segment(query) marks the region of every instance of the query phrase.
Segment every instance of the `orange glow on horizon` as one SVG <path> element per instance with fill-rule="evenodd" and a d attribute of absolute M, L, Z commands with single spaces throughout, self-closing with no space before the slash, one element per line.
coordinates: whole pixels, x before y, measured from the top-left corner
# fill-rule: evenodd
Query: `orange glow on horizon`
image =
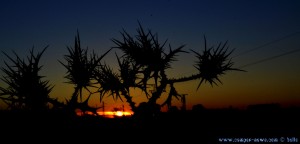
<path fill-rule="evenodd" d="M 127 111 L 103 111 L 105 112 L 101 111 L 98 111 L 97 114 L 104 117 L 111 118 L 126 116 L 132 116 L 133 114 L 133 112 Z M 84 115 L 80 110 L 79 112 L 78 110 L 77 115 L 80 116 Z M 94 115 L 92 112 L 88 111 L 86 112 L 85 113 L 85 114 L 92 115 Z"/>

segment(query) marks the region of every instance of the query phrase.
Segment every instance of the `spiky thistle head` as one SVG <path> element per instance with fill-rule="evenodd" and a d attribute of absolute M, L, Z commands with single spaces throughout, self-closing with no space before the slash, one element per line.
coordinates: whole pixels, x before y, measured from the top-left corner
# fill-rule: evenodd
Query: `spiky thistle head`
<path fill-rule="evenodd" d="M 207 48 L 206 38 L 204 35 L 204 49 L 201 54 L 193 50 L 190 50 L 196 55 L 197 59 L 196 63 L 194 66 L 199 72 L 200 78 L 200 82 L 198 85 L 197 90 L 203 82 L 209 82 L 211 86 L 215 85 L 213 84 L 218 85 L 218 82 L 222 84 L 222 81 L 218 77 L 222 75 L 226 72 L 231 70 L 244 71 L 236 68 L 233 68 L 233 64 L 234 64 L 231 60 L 230 55 L 232 54 L 233 50 L 229 50 L 229 47 L 227 41 L 224 43 L 220 42 L 218 46 L 215 48 L 213 47 Z"/>

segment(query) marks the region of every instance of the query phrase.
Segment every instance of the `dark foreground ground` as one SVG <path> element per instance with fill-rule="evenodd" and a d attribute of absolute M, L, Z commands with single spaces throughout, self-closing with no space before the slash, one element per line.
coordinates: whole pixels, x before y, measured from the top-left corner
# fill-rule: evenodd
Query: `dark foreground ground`
<path fill-rule="evenodd" d="M 277 139 L 278 143 L 289 140 L 298 140 L 294 142 L 300 143 L 300 127 L 299 108 L 290 108 L 288 109 L 241 111 L 231 109 L 215 110 L 206 110 L 194 112 L 190 111 L 183 112 L 163 113 L 155 117 L 149 118 L 121 117 L 115 119 L 91 116 L 72 117 L 60 112 L 50 112 L 42 114 L 34 114 L 6 111 L 2 111 L 0 117 L 0 139 L 9 143 L 23 142 L 40 143 L 80 143 L 115 143 L 119 142 L 132 143 L 196 143 L 230 143 L 223 140 L 235 140 L 235 143 L 247 143 L 239 141 L 242 139 L 250 141 L 261 140 L 254 143 L 271 143 L 270 141 Z"/>

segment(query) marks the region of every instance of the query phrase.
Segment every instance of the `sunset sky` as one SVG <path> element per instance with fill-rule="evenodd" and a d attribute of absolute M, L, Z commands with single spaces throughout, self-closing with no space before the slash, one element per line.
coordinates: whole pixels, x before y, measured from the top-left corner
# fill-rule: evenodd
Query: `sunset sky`
<path fill-rule="evenodd" d="M 230 48 L 235 49 L 232 55 L 235 68 L 243 68 L 246 72 L 230 71 L 219 78 L 224 83 L 213 87 L 206 82 L 196 91 L 199 81 L 192 81 L 175 85 L 179 93 L 187 94 L 186 99 L 188 110 L 195 104 L 200 104 L 208 108 L 218 108 L 231 107 L 245 108 L 248 104 L 269 103 L 279 103 L 283 106 L 300 106 L 300 1 L 294 0 L 253 0 L 249 1 L 233 0 L 209 0 L 205 1 L 199 0 L 153 0 L 149 1 L 127 0 L 105 0 L 101 1 L 91 0 L 67 0 L 63 1 L 53 0 L 46 1 L 20 0 L 1 0 L 0 5 L 0 50 L 12 55 L 13 50 L 22 57 L 28 56 L 30 48 L 35 47 L 35 52 L 41 51 L 45 46 L 49 45 L 41 60 L 42 70 L 40 74 L 46 76 L 43 80 L 50 80 L 50 84 L 55 86 L 50 96 L 63 101 L 70 98 L 73 91 L 73 85 L 64 83 L 68 80 L 64 78 L 66 70 L 58 61 L 65 62 L 63 56 L 68 53 L 67 46 L 73 46 L 77 29 L 79 30 L 82 48 L 88 47 L 90 52 L 95 51 L 100 55 L 115 45 L 111 40 L 112 38 L 121 39 L 120 31 L 124 28 L 129 34 L 136 35 L 139 20 L 144 28 L 158 34 L 160 41 L 164 42 L 167 38 L 173 49 L 185 43 L 185 50 L 201 51 L 204 47 L 203 35 L 207 38 L 208 46 L 216 45 L 220 42 L 228 41 Z M 192 53 L 182 53 L 173 64 L 173 69 L 169 70 L 169 77 L 178 77 L 191 75 L 197 72 L 193 66 L 196 59 Z M 117 71 L 115 52 L 122 54 L 117 49 L 105 56 L 104 61 Z M 104 101 L 107 108 L 120 107 L 124 104 L 127 110 L 127 103 L 119 101 L 114 101 L 110 98 L 105 98 Z M 97 94 L 92 98 L 91 105 L 100 106 L 99 98 Z M 136 91 L 134 100 L 138 103 L 144 101 L 145 97 L 141 96 Z M 1 52 L 0 67 L 4 67 L 4 60 L 8 61 Z M 174 98 L 173 104 L 181 107 L 181 102 Z M 4 82 L 0 80 L 0 85 L 4 86 Z M 0 71 L 1 77 L 4 72 Z"/>

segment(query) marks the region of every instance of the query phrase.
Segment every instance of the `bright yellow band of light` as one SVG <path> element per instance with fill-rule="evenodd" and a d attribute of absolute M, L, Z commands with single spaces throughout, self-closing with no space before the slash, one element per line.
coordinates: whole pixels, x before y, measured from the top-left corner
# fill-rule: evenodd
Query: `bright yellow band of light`
<path fill-rule="evenodd" d="M 129 116 L 133 115 L 133 112 L 125 111 L 108 111 L 102 112 L 104 111 L 98 111 L 97 114 L 101 116 L 103 116 L 109 118 L 120 117 L 125 116 Z M 93 113 L 88 111 L 86 112 L 84 113 L 86 114 L 93 115 Z M 77 112 L 77 115 L 81 116 L 84 114 L 81 112 Z"/>

